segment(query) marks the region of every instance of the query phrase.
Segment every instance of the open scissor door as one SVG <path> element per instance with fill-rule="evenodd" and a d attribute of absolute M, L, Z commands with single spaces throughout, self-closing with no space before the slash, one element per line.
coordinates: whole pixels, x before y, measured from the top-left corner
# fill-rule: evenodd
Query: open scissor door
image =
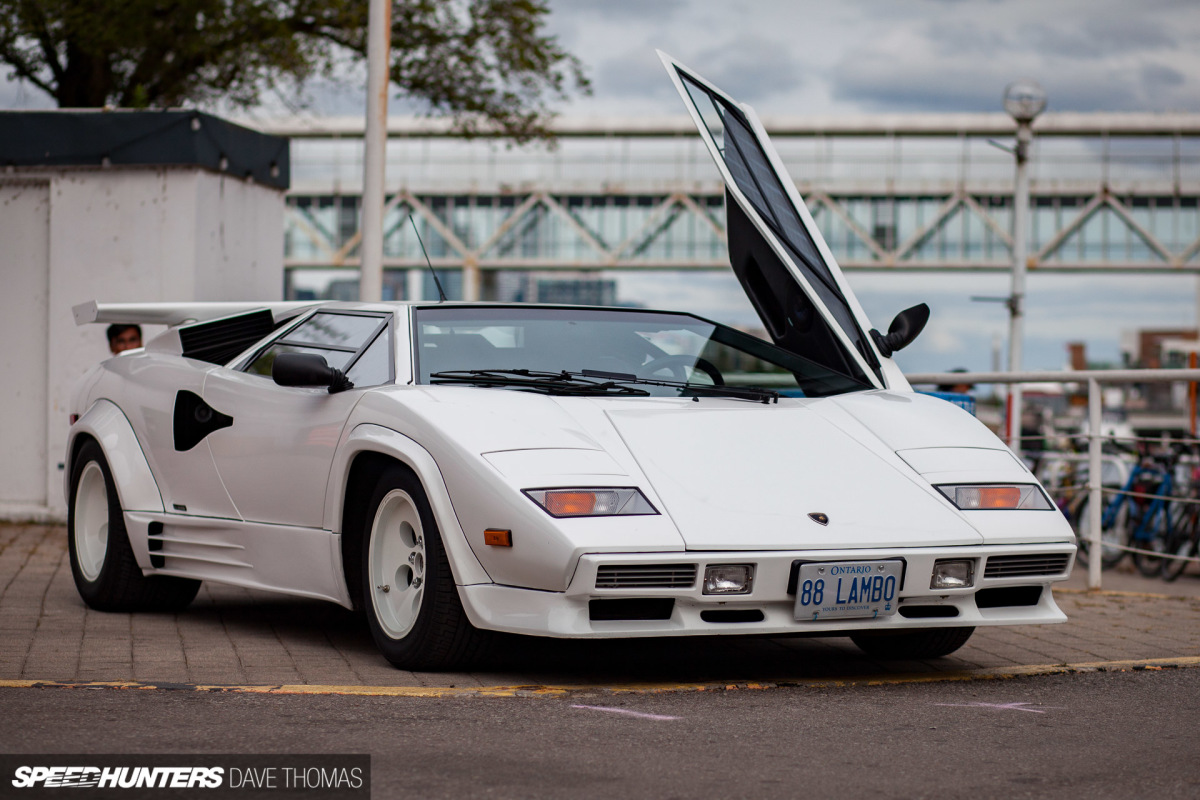
<path fill-rule="evenodd" d="M 781 347 L 868 386 L 884 387 L 880 356 L 869 335 L 870 325 L 752 108 L 735 100 L 664 53 L 659 54 L 685 102 L 725 181 L 728 244 L 732 267 L 771 338 Z"/>

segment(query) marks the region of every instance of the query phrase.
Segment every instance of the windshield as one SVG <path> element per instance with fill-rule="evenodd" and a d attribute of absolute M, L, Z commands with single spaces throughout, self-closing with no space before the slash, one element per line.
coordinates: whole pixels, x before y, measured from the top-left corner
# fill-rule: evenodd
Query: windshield
<path fill-rule="evenodd" d="M 697 385 L 751 386 L 772 389 L 785 396 L 823 396 L 871 388 L 865 382 L 843 375 L 742 332 L 685 314 L 656 312 L 522 306 L 504 307 L 440 307 L 416 308 L 416 357 L 420 383 L 437 383 L 439 374 L 472 370 L 527 370 L 548 373 L 596 371 L 607 377 L 650 380 Z M 675 397 L 688 394 L 684 386 L 649 385 L 641 387 L 654 396 Z"/>

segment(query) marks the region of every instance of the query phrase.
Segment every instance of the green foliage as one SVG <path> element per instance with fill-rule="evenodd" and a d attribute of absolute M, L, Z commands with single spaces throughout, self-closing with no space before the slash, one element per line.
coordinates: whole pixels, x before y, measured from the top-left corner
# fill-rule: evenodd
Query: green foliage
<path fill-rule="evenodd" d="M 23 78 L 54 96 L 60 107 L 103 107 L 163 108 L 225 100 L 244 107 L 256 104 L 264 88 L 300 85 L 317 74 L 330 74 L 352 58 L 366 58 L 367 0 L 0 0 L 0 61 L 10 66 L 14 77 Z M 540 31 L 548 11 L 545 0 L 392 0 L 391 81 L 401 95 L 424 102 L 431 114 L 450 114 L 467 134 L 497 130 L 521 140 L 545 135 L 550 102 L 589 88 L 579 61 Z"/>

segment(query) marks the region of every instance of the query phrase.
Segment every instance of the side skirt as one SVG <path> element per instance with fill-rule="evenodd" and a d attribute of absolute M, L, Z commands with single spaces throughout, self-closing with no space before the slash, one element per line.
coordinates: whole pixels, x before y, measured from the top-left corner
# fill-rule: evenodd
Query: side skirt
<path fill-rule="evenodd" d="M 127 512 L 125 519 L 131 542 L 144 573 L 191 578 L 330 601 L 349 608 L 351 604 L 341 568 L 340 537 L 326 530 L 254 523 L 235 520 L 161 513 Z"/>

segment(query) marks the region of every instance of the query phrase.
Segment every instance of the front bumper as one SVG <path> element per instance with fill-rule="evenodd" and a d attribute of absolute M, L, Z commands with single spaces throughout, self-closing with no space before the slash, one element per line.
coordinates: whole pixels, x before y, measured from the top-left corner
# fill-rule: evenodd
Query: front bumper
<path fill-rule="evenodd" d="M 801 551 L 610 554 L 583 555 L 566 592 L 550 592 L 489 584 L 458 587 L 469 619 L 477 628 L 562 638 L 615 638 L 695 635 L 840 635 L 855 631 L 1059 623 L 1067 620 L 1052 598 L 1051 584 L 1067 580 L 1074 561 L 1074 544 L 1056 544 Z M 898 613 L 873 619 L 796 620 L 794 590 L 788 591 L 798 562 L 860 561 L 879 559 L 903 559 L 905 576 L 898 597 Z M 687 587 L 643 587 L 597 588 L 599 568 L 656 564 L 696 566 L 696 579 Z M 703 595 L 702 588 L 704 569 L 709 564 L 754 564 L 755 574 L 752 591 L 743 595 Z M 930 576 L 937 559 L 975 559 L 975 583 L 970 589 L 930 590 Z M 655 619 L 599 619 L 596 608 L 616 605 L 591 601 L 658 601 L 627 605 L 666 610 Z M 1018 569 L 989 570 L 987 564 L 1025 562 L 1039 565 L 1033 575 Z M 1059 564 L 1048 575 L 1045 563 Z"/>

